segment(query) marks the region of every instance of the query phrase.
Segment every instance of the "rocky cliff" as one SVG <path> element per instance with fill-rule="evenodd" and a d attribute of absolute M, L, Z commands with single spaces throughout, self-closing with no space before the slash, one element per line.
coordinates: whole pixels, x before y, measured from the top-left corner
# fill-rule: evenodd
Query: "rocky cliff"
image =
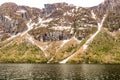
<path fill-rule="evenodd" d="M 0 61 L 3 62 L 30 62 L 59 63 L 57 62 L 64 63 L 68 62 L 81 63 L 86 62 L 86 63 L 90 62 L 96 63 L 94 62 L 103 63 L 120 63 L 118 56 L 120 56 L 119 44 L 120 44 L 119 38 L 120 38 L 119 34 L 120 26 L 120 19 L 119 21 L 120 15 L 120 5 L 120 1 L 118 0 L 105 0 L 105 1 L 97 6 L 96 6 L 89 8 L 78 7 L 64 3 L 45 4 L 45 8 L 41 9 L 28 7 L 29 6 L 20 6 L 14 3 L 5 3 L 0 6 Z M 116 44 L 112 50 L 112 48 L 113 44 Z M 102 60 L 101 56 L 105 57 Z M 98 47 L 100 46 L 101 48 Z"/>

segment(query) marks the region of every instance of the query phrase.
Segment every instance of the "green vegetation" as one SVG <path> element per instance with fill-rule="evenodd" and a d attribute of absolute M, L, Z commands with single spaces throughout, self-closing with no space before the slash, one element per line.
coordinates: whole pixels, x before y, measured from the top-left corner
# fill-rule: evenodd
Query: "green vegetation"
<path fill-rule="evenodd" d="M 25 41 L 21 43 L 13 42 L 12 43 L 12 44 L 7 43 L 9 44 L 4 44 L 4 46 L 1 46 L 0 49 L 0 62 L 27 62 L 31 63 L 34 62 L 43 63 L 47 62 L 47 60 L 44 55 L 42 51 L 37 47 L 31 44 L 26 41 Z"/>
<path fill-rule="evenodd" d="M 82 54 L 80 53 L 78 54 L 67 63 L 108 63 L 112 64 L 115 63 L 113 64 L 117 63 L 116 64 L 120 63 L 120 34 L 119 32 L 115 32 L 114 35 L 114 36 L 110 34 L 110 32 L 106 30 L 102 30 L 96 37 L 93 41 L 89 46 L 87 50 L 87 51 Z M 83 45 L 84 41 L 84 40 L 80 43 L 83 43 L 80 45 Z"/>
<path fill-rule="evenodd" d="M 106 53 L 112 49 L 113 48 L 115 39 L 107 33 L 104 31 L 100 33 L 99 34 L 89 46 L 89 48 L 92 48 L 92 53 L 95 54 L 100 53 L 104 53 L 102 52 Z M 90 51 L 91 51 L 91 50 L 90 49 Z"/>
<path fill-rule="evenodd" d="M 119 59 L 120 55 L 120 34 L 116 32 L 115 34 L 117 35 L 114 37 L 108 33 L 106 32 L 108 31 L 103 31 L 101 32 L 100 32 L 94 40 L 89 46 L 87 53 L 87 55 L 89 55 L 87 59 L 89 58 L 89 60 L 87 61 L 95 63 L 97 62 L 100 63 L 120 63 L 120 57 Z"/>

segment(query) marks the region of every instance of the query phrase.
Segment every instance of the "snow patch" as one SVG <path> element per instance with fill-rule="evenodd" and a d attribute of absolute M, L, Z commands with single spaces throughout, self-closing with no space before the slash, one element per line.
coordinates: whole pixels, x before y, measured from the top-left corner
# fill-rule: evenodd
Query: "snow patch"
<path fill-rule="evenodd" d="M 34 25 L 36 24 L 34 23 L 30 23 L 33 21 L 31 20 L 27 23 L 27 27 L 28 29 L 21 34 L 21 36 L 25 35 L 27 33 L 31 30 L 32 30 Z"/>
<path fill-rule="evenodd" d="M 87 19 L 83 18 L 80 20 L 84 21 Z"/>
<path fill-rule="evenodd" d="M 79 27 L 81 28 L 77 28 L 80 30 L 84 30 L 88 28 Z"/>
<path fill-rule="evenodd" d="M 58 63 L 63 64 L 64 64 L 70 59 L 74 56 L 76 55 L 74 54 L 72 54 L 72 55 L 63 60 Z M 74 37 L 73 37 L 79 44 L 81 41 Z"/>
<path fill-rule="evenodd" d="M 53 20 L 52 18 L 51 18 L 44 20 L 41 18 L 39 18 L 39 23 L 43 24 L 41 23 L 47 23 Z"/>
<path fill-rule="evenodd" d="M 64 16 L 69 15 L 69 16 L 73 15 L 73 14 L 67 11 L 68 12 L 66 12 L 63 14 Z"/>
<path fill-rule="evenodd" d="M 63 41 L 60 47 L 61 48 L 68 42 L 71 40 L 63 40 Z"/>
<path fill-rule="evenodd" d="M 12 19 L 8 16 L 6 16 L 4 17 L 11 21 Z"/>
<path fill-rule="evenodd" d="M 86 42 L 82 47 L 83 47 L 83 51 L 86 50 L 89 44 L 100 31 L 103 25 L 103 23 L 106 17 L 106 16 L 105 14 L 101 22 L 102 23 L 98 23 L 98 29 L 95 34 L 92 35 Z M 75 53 L 65 59 L 59 62 L 60 64 L 64 64 L 70 59 L 75 56 Z M 94 12 L 93 15 L 94 13 L 93 17 L 96 19 Z"/>
<path fill-rule="evenodd" d="M 72 55 L 63 60 L 58 63 L 63 64 L 64 64 L 71 58 L 76 54 L 72 54 Z M 64 44 L 64 46 L 66 42 L 67 42 L 69 41 L 64 41 L 62 45 L 61 46 Z"/>
<path fill-rule="evenodd" d="M 45 27 L 48 26 L 44 23 L 48 23 L 52 21 L 54 19 L 50 18 L 45 20 L 41 18 L 39 18 L 38 24 L 40 24 L 39 28 L 40 27 Z"/>
<path fill-rule="evenodd" d="M 55 27 L 50 28 L 54 30 L 59 30 L 63 31 L 64 30 L 68 30 L 72 28 L 69 26 L 53 26 Z"/>
<path fill-rule="evenodd" d="M 54 58 L 53 56 L 47 63 L 50 63 Z"/>
<path fill-rule="evenodd" d="M 50 46 L 46 45 L 47 46 L 43 49 L 45 50 Z"/>
<path fill-rule="evenodd" d="M 100 31 L 103 25 L 104 20 L 105 21 L 106 16 L 105 14 L 101 22 L 102 23 L 98 23 L 98 29 L 95 34 L 92 35 L 86 42 L 83 46 L 83 51 L 85 51 L 90 43 L 92 42 L 95 37 Z M 95 17 L 95 19 L 96 19 L 96 18 Z"/>
<path fill-rule="evenodd" d="M 58 62 L 61 64 L 64 64 L 76 54 L 72 54 L 72 55 L 62 61 Z"/>
<path fill-rule="evenodd" d="M 13 35 L 9 38 L 5 41 L 13 40 L 12 39 L 17 37 L 20 36 L 20 33 L 16 34 L 18 35 Z"/>
<path fill-rule="evenodd" d="M 74 32 L 74 28 L 71 28 L 70 34 L 73 34 Z"/>
<path fill-rule="evenodd" d="M 92 17 L 92 18 L 96 20 L 96 16 L 93 11 L 94 10 L 91 11 Z"/>
<path fill-rule="evenodd" d="M 78 44 L 82 41 L 80 40 L 78 40 L 74 35 L 73 39 L 77 41 L 77 45 Z"/>
<path fill-rule="evenodd" d="M 78 45 L 81 41 L 82 40 L 78 40 L 75 36 L 73 37 L 72 38 L 67 40 L 63 40 L 61 46 L 60 44 L 60 49 L 62 47 L 71 40 L 73 39 L 78 42 L 77 43 Z"/>
<path fill-rule="evenodd" d="M 34 42 L 32 37 L 30 36 L 26 38 L 30 41 L 31 41 L 32 44 L 35 44 L 35 42 Z"/>
<path fill-rule="evenodd" d="M 28 11 L 22 9 L 18 11 L 15 11 L 19 13 L 24 13 Z"/>
<path fill-rule="evenodd" d="M 49 56 L 45 53 L 45 51 L 46 47 L 45 49 L 41 46 L 35 42 L 34 38 L 28 34 L 26 35 L 28 35 L 27 38 L 33 45 L 35 45 L 44 52 L 45 57 Z"/>

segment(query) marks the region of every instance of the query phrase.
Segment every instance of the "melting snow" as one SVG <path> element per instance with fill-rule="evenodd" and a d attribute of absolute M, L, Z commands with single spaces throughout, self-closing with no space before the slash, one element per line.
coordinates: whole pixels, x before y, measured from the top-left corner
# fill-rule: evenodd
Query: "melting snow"
<path fill-rule="evenodd" d="M 82 47 L 83 47 L 83 51 L 86 50 L 89 44 L 100 31 L 102 27 L 104 21 L 106 17 L 106 16 L 105 14 L 101 22 L 102 23 L 98 23 L 98 29 L 95 34 L 92 35 L 86 42 Z M 61 61 L 58 63 L 64 64 L 65 63 L 74 56 L 76 55 L 74 54 L 72 54 L 72 55 Z M 96 19 L 95 15 L 92 11 L 93 18 Z"/>
<path fill-rule="evenodd" d="M 12 20 L 9 16 L 5 16 L 5 18 L 9 19 L 7 20 Z"/>
<path fill-rule="evenodd" d="M 48 45 L 43 49 L 46 50 L 49 46 Z"/>
<path fill-rule="evenodd" d="M 30 41 L 31 41 L 32 44 L 35 44 L 32 37 L 30 36 L 26 38 Z"/>
<path fill-rule="evenodd" d="M 41 18 L 39 18 L 39 23 L 43 24 L 41 23 L 47 23 L 53 20 L 52 18 L 51 18 L 44 20 Z"/>
<path fill-rule="evenodd" d="M 50 63 L 54 58 L 53 56 L 47 63 Z"/>
<path fill-rule="evenodd" d="M 92 35 L 86 42 L 83 46 L 83 50 L 86 50 L 90 42 L 92 42 L 92 41 L 96 35 L 100 32 L 101 28 L 106 17 L 106 15 L 105 15 L 102 20 L 101 23 L 98 23 L 98 29 L 95 34 Z M 95 17 L 95 19 L 96 19 L 96 18 Z"/>
<path fill-rule="evenodd" d="M 71 28 L 70 34 L 73 34 L 74 32 L 74 28 Z"/>
<path fill-rule="evenodd" d="M 96 16 L 93 11 L 94 10 L 91 11 L 92 17 L 92 18 L 96 20 Z"/>
<path fill-rule="evenodd" d="M 40 24 L 40 27 L 45 27 L 48 26 L 44 23 L 48 23 L 52 21 L 54 19 L 51 18 L 44 20 L 41 18 L 39 18 L 39 20 L 38 24 Z"/>
<path fill-rule="evenodd" d="M 34 25 L 35 25 L 35 23 L 31 23 L 31 19 L 27 24 L 27 28 L 29 28 L 21 34 L 21 36 L 25 35 L 27 33 L 31 30 L 32 30 Z"/>
<path fill-rule="evenodd" d="M 28 11 L 22 9 L 18 11 L 15 11 L 19 13 L 24 13 Z"/>
<path fill-rule="evenodd" d="M 87 19 L 83 18 L 80 20 L 84 20 L 83 21 Z"/>
<path fill-rule="evenodd" d="M 67 11 L 68 12 L 66 12 L 63 14 L 64 16 L 69 15 L 69 16 L 73 15 L 73 14 Z"/>
<path fill-rule="evenodd" d="M 7 41 L 11 40 L 16 37 L 20 35 L 20 33 L 16 34 L 18 35 L 12 35 L 9 39 L 8 37 Z"/>
<path fill-rule="evenodd" d="M 71 40 L 63 40 L 63 42 L 60 47 L 60 48 L 64 46 L 66 43 L 70 41 Z"/>
<path fill-rule="evenodd" d="M 46 47 L 45 49 L 41 46 L 35 42 L 34 38 L 28 34 L 26 35 L 28 35 L 27 38 L 31 43 L 35 45 L 43 51 L 46 57 L 48 56 L 45 52 Z"/>
<path fill-rule="evenodd" d="M 81 28 L 77 28 L 80 30 L 84 30 L 88 28 L 79 27 Z"/>
<path fill-rule="evenodd" d="M 64 30 L 68 30 L 72 28 L 69 26 L 58 26 L 57 27 L 53 27 L 50 29 L 58 30 L 62 30 L 60 31 Z"/>
<path fill-rule="evenodd" d="M 72 54 L 72 55 L 61 61 L 58 63 L 62 64 L 66 63 L 69 59 L 73 57 L 75 54 Z M 75 36 L 72 38 L 76 40 L 78 44 L 82 41 L 80 40 L 78 40 Z M 60 46 L 64 45 L 69 41 L 71 40 L 66 40 L 62 42 L 64 43 Z"/>
<path fill-rule="evenodd" d="M 73 39 L 76 40 L 78 44 L 82 41 L 80 40 L 78 40 L 74 35 Z"/>
<path fill-rule="evenodd" d="M 76 54 L 72 54 L 72 55 L 62 61 L 58 62 L 61 64 L 64 64 Z"/>

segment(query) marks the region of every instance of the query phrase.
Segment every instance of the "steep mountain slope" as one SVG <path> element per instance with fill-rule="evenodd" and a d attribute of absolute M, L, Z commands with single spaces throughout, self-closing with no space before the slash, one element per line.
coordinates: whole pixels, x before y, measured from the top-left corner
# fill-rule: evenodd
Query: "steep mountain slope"
<path fill-rule="evenodd" d="M 119 11 L 116 10 L 119 10 L 119 5 L 118 5 L 120 1 L 118 0 L 116 0 L 114 3 L 114 0 L 110 1 L 110 2 L 107 0 L 105 2 L 101 4 L 97 7 L 92 8 L 93 10 L 93 11 L 96 15 L 95 17 L 98 17 L 97 22 L 101 22 L 100 21 L 102 17 L 101 16 L 106 13 L 107 14 L 103 25 L 104 28 L 102 30 L 102 34 L 101 31 L 91 43 L 89 46 L 88 45 L 84 47 L 88 47 L 88 48 L 86 52 L 80 52 L 83 50 L 77 51 L 78 52 L 73 54 L 78 54 L 73 56 L 75 58 L 71 58 L 70 57 L 69 62 L 79 63 L 83 62 L 88 63 L 98 63 L 96 62 L 101 63 L 120 63 L 119 60 L 120 51 L 119 50 L 120 45 L 118 44 L 120 43 L 119 40 L 120 35 L 119 37 L 120 23 L 119 25 L 120 21 L 119 20 L 120 16 Z M 94 11 L 96 11 L 98 9 L 100 10 L 97 13 L 95 12 Z M 104 6 L 108 6 L 109 7 L 104 7 Z M 87 43 L 88 42 L 86 42 L 83 46 Z M 100 5 L 104 5 L 103 7 Z M 89 38 L 88 41 L 89 43 Z M 80 53 L 85 53 L 83 54 Z M 99 8 L 100 7 L 102 8 Z"/>
<path fill-rule="evenodd" d="M 101 19 L 102 16 L 106 13 L 112 12 L 116 12 L 120 11 L 120 0 L 105 0 L 105 1 L 97 6 L 89 8 L 91 9 L 95 12 L 98 18 Z"/>
<path fill-rule="evenodd" d="M 1 44 L 1 42 L 0 45 L 1 45 L 0 48 L 0 62 L 31 62 L 29 63 L 34 62 L 38 62 L 43 63 L 47 62 L 47 60 L 44 55 L 42 51 L 37 47 L 36 46 L 31 44 L 26 40 L 22 40 L 22 42 L 18 43 L 18 42 L 13 40 L 13 41 L 8 42 L 4 43 Z"/>
<path fill-rule="evenodd" d="M 0 62 L 30 62 L 51 63 L 56 63 L 61 62 L 59 63 L 73 62 L 78 63 L 83 62 L 87 62 L 85 63 L 91 62 L 114 63 L 119 63 L 119 58 L 118 60 L 119 52 L 119 38 L 120 22 L 119 17 L 120 19 L 119 7 L 120 1 L 118 0 L 105 0 L 105 2 L 97 6 L 89 8 L 75 7 L 74 5 L 70 5 L 66 3 L 45 4 L 45 8 L 41 9 L 28 7 L 29 6 L 18 6 L 17 4 L 13 3 L 5 3 L 0 6 Z M 107 60 L 108 56 L 113 56 L 113 52 L 116 48 L 114 59 L 113 58 L 111 59 L 111 58 Z M 113 46 L 113 44 L 116 44 L 113 49 L 109 46 Z M 104 58 L 102 61 L 101 57 L 104 53 Z M 105 46 L 103 44 L 106 42 Z M 98 40 L 103 40 L 101 41 Z M 100 46 L 101 48 L 98 47 Z M 99 56 L 97 55 L 100 54 Z"/>
<path fill-rule="evenodd" d="M 38 9 L 32 8 L 25 6 L 19 6 L 14 3 L 5 3 L 1 5 L 0 8 L 0 34 L 3 35 L 1 34 L 5 35 L 4 34 L 8 35 L 8 37 L 12 35 L 15 35 L 26 30 L 27 29 L 27 25 L 26 25 L 30 18 L 31 19 L 33 20 L 31 21 L 35 21 L 36 18 L 39 17 L 40 13 L 40 10 Z"/>

